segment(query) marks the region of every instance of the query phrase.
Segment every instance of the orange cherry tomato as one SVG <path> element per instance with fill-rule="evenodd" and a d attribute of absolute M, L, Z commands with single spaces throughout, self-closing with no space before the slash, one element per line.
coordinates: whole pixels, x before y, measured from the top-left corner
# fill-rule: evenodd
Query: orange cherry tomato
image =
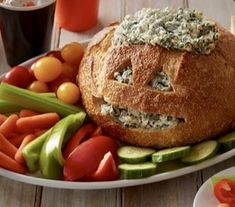
<path fill-rule="evenodd" d="M 80 91 L 77 85 L 71 82 L 66 82 L 62 84 L 61 84 L 58 89 L 57 91 L 57 95 L 58 99 L 59 99 L 65 103 L 70 104 L 74 104 L 79 100 L 80 96 Z"/>
<path fill-rule="evenodd" d="M 44 82 L 49 82 L 54 80 L 57 78 L 58 78 L 62 71 L 62 63 L 57 58 L 53 57 L 42 57 L 33 64 L 32 67 L 34 74 L 37 80 Z"/>
<path fill-rule="evenodd" d="M 56 93 L 60 85 L 65 82 L 71 82 L 71 80 L 67 77 L 62 74 L 58 77 L 58 78 L 51 82 L 49 82 L 49 86 L 50 90 L 51 91 Z"/>
<path fill-rule="evenodd" d="M 31 83 L 28 87 L 28 89 L 35 92 L 44 93 L 49 92 L 49 88 L 45 82 L 37 81 L 35 81 Z"/>
<path fill-rule="evenodd" d="M 79 65 L 82 58 L 84 54 L 84 50 L 82 45 L 79 43 L 74 42 L 69 44 L 68 44 L 63 47 L 61 51 L 61 55 L 62 57 L 65 61 L 65 62 L 76 65 Z"/>
<path fill-rule="evenodd" d="M 62 63 L 62 74 L 72 80 L 73 80 L 74 84 L 75 82 L 78 71 L 78 67 L 73 65 L 66 62 L 64 63 Z"/>

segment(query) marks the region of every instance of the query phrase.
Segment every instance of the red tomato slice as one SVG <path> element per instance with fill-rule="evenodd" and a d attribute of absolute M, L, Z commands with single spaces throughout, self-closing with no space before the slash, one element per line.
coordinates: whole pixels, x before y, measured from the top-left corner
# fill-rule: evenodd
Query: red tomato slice
<path fill-rule="evenodd" d="M 77 146 L 69 156 L 67 160 L 65 160 L 64 167 L 63 171 L 64 179 L 70 181 L 74 181 L 80 179 L 85 176 L 91 175 L 94 171 L 95 172 L 99 165 L 105 154 L 110 151 L 114 156 L 115 157 L 117 152 L 118 146 L 118 145 L 112 138 L 105 136 L 99 136 L 91 138 Z"/>
<path fill-rule="evenodd" d="M 235 182 L 231 180 L 227 179 L 222 179 L 222 180 L 215 184 L 214 189 L 214 193 L 217 199 L 222 203 L 227 203 L 231 206 L 229 207 L 235 207 Z"/>
<path fill-rule="evenodd" d="M 89 178 L 89 180 L 94 181 L 106 181 L 117 180 L 119 176 L 118 170 L 115 163 L 114 159 L 111 152 L 109 152 L 105 154 L 103 159 L 101 161 L 97 169 Z"/>

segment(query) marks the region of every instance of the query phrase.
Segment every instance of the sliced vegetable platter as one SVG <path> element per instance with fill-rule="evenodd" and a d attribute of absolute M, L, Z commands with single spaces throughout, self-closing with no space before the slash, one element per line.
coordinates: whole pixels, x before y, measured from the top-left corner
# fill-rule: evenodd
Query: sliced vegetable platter
<path fill-rule="evenodd" d="M 176 170 L 158 174 L 147 178 L 130 180 L 104 181 L 106 182 L 74 182 L 66 181 L 52 180 L 40 178 L 38 174 L 34 174 L 24 175 L 16 173 L 0 168 L 0 175 L 14 180 L 26 183 L 42 186 L 55 188 L 68 189 L 79 189 L 84 190 L 103 189 L 107 189 L 125 187 L 134 186 L 152 183 L 170 179 L 174 178 L 194 172 L 214 165 L 232 157 L 235 156 L 235 149 L 234 149 L 222 154 L 215 157 L 198 164 L 186 167 Z"/>
<path fill-rule="evenodd" d="M 119 165 L 119 170 L 124 172 L 124 179 L 120 179 L 112 181 L 95 181 L 95 182 L 88 180 L 81 181 L 55 180 L 43 178 L 39 173 L 29 173 L 25 175 L 17 173 L 1 168 L 0 169 L 0 175 L 15 180 L 26 183 L 43 186 L 68 189 L 99 189 L 114 188 L 132 186 L 156 182 L 180 176 L 197 171 L 216 164 L 234 156 L 235 154 L 235 148 L 222 153 L 221 152 L 212 158 L 204 160 L 200 157 L 195 160 L 195 156 L 190 156 L 183 161 L 191 165 L 184 165 L 177 163 L 171 162 L 171 159 L 175 159 L 187 155 L 193 148 L 188 146 L 184 147 L 155 152 L 155 150 L 150 149 L 146 151 L 141 149 L 136 151 L 132 149 L 131 150 L 133 154 L 128 154 L 129 148 L 119 148 L 118 154 L 120 159 L 124 163 Z M 138 175 L 143 173 L 146 169 L 144 168 L 153 168 L 157 165 L 161 166 L 157 172 L 153 169 L 152 169 L 153 173 L 148 169 L 146 172 L 149 177 L 143 178 L 141 177 L 137 179 Z M 38 56 L 21 64 L 21 66 L 28 68 L 37 60 L 42 56 Z M 207 147 L 208 142 L 198 146 L 199 148 L 213 148 L 213 141 L 209 141 L 210 147 Z M 209 158 L 209 156 L 214 150 L 212 149 L 212 151 L 203 153 Z M 235 138 L 231 140 L 227 140 L 234 146 Z M 147 162 L 151 156 L 151 152 L 153 162 Z M 83 47 L 87 47 L 87 42 L 82 43 Z M 217 151 L 217 143 L 214 147 Z M 44 159 L 46 165 L 48 164 L 46 159 Z M 131 163 L 130 165 L 125 163 L 125 161 Z M 132 169 L 130 169 L 134 166 L 132 164 L 137 165 Z M 46 175 L 51 172 L 45 172 Z M 196 160 L 200 158 L 200 162 Z M 144 166 L 141 162 L 145 162 Z M 50 174 L 47 176 L 55 176 Z M 166 164 L 161 165 L 162 162 Z M 44 169 L 47 170 L 46 166 Z M 107 158 L 106 160 L 111 160 Z M 130 179 L 134 177 L 135 179 Z M 4 77 L 3 73 L 2 77 Z M 144 159 L 148 158 L 148 160 Z M 171 165 L 173 166 L 166 166 Z"/>

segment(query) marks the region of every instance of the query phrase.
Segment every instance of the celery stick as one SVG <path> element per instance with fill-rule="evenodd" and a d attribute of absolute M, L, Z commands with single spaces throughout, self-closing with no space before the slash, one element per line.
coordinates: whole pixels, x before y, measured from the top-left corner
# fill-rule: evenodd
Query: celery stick
<path fill-rule="evenodd" d="M 62 116 L 62 117 L 66 116 L 70 114 L 77 113 L 83 111 L 81 108 L 71 105 L 66 104 L 59 100 L 55 98 L 53 98 L 47 97 L 31 91 L 13 86 L 5 83 L 1 83 L 0 86 L 0 99 L 7 101 L 11 103 L 17 103 L 18 106 L 29 109 L 44 113 L 47 112 L 56 112 Z"/>
<path fill-rule="evenodd" d="M 56 98 L 56 94 L 52 92 L 47 92 L 49 93 L 40 93 L 40 95 L 52 98 Z"/>
<path fill-rule="evenodd" d="M 22 108 L 22 107 L 14 103 L 4 100 L 0 100 L 0 113 L 8 113 L 19 112 Z"/>

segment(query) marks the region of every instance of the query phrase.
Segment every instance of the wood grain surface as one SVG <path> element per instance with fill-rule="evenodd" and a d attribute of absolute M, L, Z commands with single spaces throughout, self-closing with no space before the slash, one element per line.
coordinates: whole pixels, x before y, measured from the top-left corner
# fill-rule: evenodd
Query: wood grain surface
<path fill-rule="evenodd" d="M 224 169 L 235 165 L 235 159 L 233 158 L 209 168 L 177 178 L 169 180 L 151 184 L 133 187 L 107 190 L 92 190 L 88 191 L 80 190 L 66 190 L 42 187 L 25 184 L 0 177 L 0 207 L 192 207 L 194 197 L 198 189 L 204 181 L 217 172 Z M 99 19 L 97 26 L 88 31 L 79 33 L 70 32 L 55 26 L 53 36 L 52 48 L 57 48 L 62 46 L 69 42 L 89 40 L 95 33 L 105 26 L 114 21 L 120 21 L 126 14 L 134 12 L 143 7 L 158 7 L 163 8 L 167 6 L 180 7 L 186 7 L 203 11 L 206 16 L 214 19 L 227 28 L 230 28 L 230 16 L 235 14 L 235 2 L 231 0 L 146 0 L 100 0 Z M 4 57 L 2 52 L 0 52 L 0 63 L 5 63 Z M 3 66 L 0 66 L 0 71 L 3 72 Z M 2 46 L 0 43 L 0 51 L 2 51 Z"/>

